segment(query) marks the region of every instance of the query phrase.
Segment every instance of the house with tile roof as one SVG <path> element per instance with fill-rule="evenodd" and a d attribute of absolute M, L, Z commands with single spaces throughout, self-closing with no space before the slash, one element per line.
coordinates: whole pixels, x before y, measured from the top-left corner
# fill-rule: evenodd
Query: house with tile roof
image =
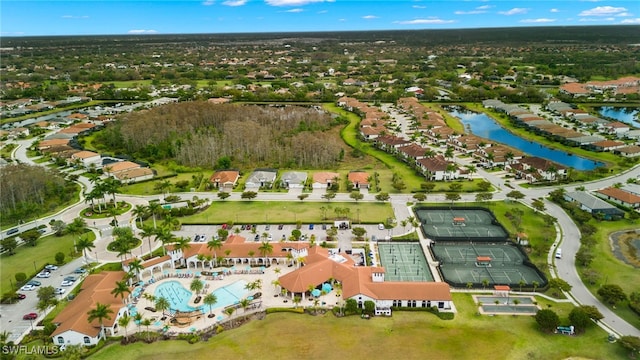
<path fill-rule="evenodd" d="M 595 151 L 604 152 L 608 151 L 612 151 L 627 146 L 624 142 L 612 140 L 603 140 L 601 141 L 595 142 L 590 144 L 589 147 Z"/>
<path fill-rule="evenodd" d="M 505 170 L 514 172 L 516 176 L 524 179 L 531 183 L 539 181 L 554 181 L 558 179 L 565 178 L 568 174 L 568 168 L 564 166 L 546 159 L 538 157 L 524 157 L 515 162 L 505 165 Z"/>
<path fill-rule="evenodd" d="M 39 150 L 43 150 L 48 149 L 52 147 L 66 145 L 70 142 L 70 139 L 47 139 L 40 141 L 37 145 L 37 149 Z"/>
<path fill-rule="evenodd" d="M 140 168 L 142 165 L 129 161 L 119 161 L 117 162 L 111 163 L 107 165 L 103 166 L 103 173 L 108 176 L 115 177 L 115 174 L 125 171 L 133 169 Z"/>
<path fill-rule="evenodd" d="M 319 288 L 325 283 L 335 280 L 340 281 L 342 288 L 342 295 L 344 299 L 354 299 L 362 309 L 366 300 L 375 302 L 375 315 L 391 315 L 391 307 L 421 307 L 425 308 L 435 306 L 441 311 L 454 311 L 454 308 L 449 285 L 443 282 L 413 282 L 385 281 L 385 269 L 381 267 L 374 267 L 356 266 L 355 262 L 349 256 L 330 249 L 314 246 L 309 249 L 304 266 L 279 278 L 280 284 L 292 298 L 298 295 L 304 300 L 308 293 L 310 286 Z"/>
<path fill-rule="evenodd" d="M 257 190 L 263 187 L 272 188 L 277 176 L 277 170 L 273 169 L 257 169 L 251 173 L 245 182 L 245 189 L 250 190 Z"/>
<path fill-rule="evenodd" d="M 639 157 L 640 155 L 640 146 L 636 145 L 629 145 L 631 146 L 627 146 L 619 148 L 615 150 L 614 149 L 614 154 L 620 155 L 626 157 Z"/>
<path fill-rule="evenodd" d="M 53 323 L 58 325 L 51 335 L 54 345 L 82 345 L 87 346 L 96 345 L 99 341 L 107 336 L 112 336 L 118 334 L 118 319 L 125 314 L 128 314 L 128 309 L 121 298 L 114 296 L 111 292 L 116 286 L 116 282 L 122 280 L 126 273 L 122 271 L 104 271 L 100 273 L 88 275 L 81 285 L 81 290 L 73 300 L 54 318 Z M 103 332 L 98 320 L 88 321 L 88 311 L 95 308 L 97 303 L 108 305 L 113 312 L 108 319 L 103 319 Z"/>
<path fill-rule="evenodd" d="M 239 171 L 235 170 L 221 170 L 215 172 L 210 178 L 210 183 L 216 188 L 221 189 L 219 190 L 224 191 L 231 192 L 236 185 L 240 175 Z"/>
<path fill-rule="evenodd" d="M 630 208 L 636 209 L 640 209 L 640 196 L 634 194 L 625 190 L 614 187 L 610 187 L 608 188 L 602 189 L 595 192 L 596 196 Z"/>
<path fill-rule="evenodd" d="M 339 180 L 340 174 L 333 172 L 318 172 L 313 174 L 313 179 L 312 188 L 317 189 L 325 189 L 331 187 L 331 185 Z"/>
<path fill-rule="evenodd" d="M 443 155 L 438 155 L 417 160 L 417 165 L 428 181 L 439 181 L 456 179 L 460 177 L 460 172 L 455 163 L 446 160 Z"/>
<path fill-rule="evenodd" d="M 297 188 L 301 189 L 304 188 L 307 178 L 307 173 L 298 171 L 288 171 L 283 173 L 280 178 L 281 187 L 289 189 L 293 188 Z"/>
<path fill-rule="evenodd" d="M 365 172 L 361 171 L 351 171 L 348 175 L 348 182 L 352 185 L 354 189 L 369 189 L 370 184 L 369 183 L 369 174 Z"/>
<path fill-rule="evenodd" d="M 83 150 L 85 151 L 79 151 L 71 155 L 70 161 L 73 163 L 80 163 L 83 167 L 88 168 L 92 165 L 96 166 L 100 165 L 102 161 L 100 154 L 90 151 Z"/>
<path fill-rule="evenodd" d="M 139 167 L 137 168 L 133 168 L 118 172 L 112 175 L 114 178 L 118 179 L 121 183 L 126 184 L 138 182 L 148 180 L 153 178 L 155 174 L 153 170 L 149 168 L 145 167 Z"/>

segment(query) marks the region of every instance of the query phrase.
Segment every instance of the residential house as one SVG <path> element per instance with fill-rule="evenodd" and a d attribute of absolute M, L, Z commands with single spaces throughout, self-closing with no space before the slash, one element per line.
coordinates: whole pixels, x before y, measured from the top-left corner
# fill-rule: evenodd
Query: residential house
<path fill-rule="evenodd" d="M 115 336 L 118 332 L 118 319 L 125 314 L 129 314 L 122 298 L 117 297 L 111 293 L 116 286 L 116 282 L 122 280 L 126 273 L 122 271 L 103 271 L 97 274 L 88 275 L 81 285 L 81 290 L 73 300 L 54 318 L 53 323 L 58 325 L 51 335 L 54 344 L 59 346 L 64 345 L 75 345 L 90 346 L 97 345 L 99 341 L 107 336 Z M 98 320 L 88 321 L 88 311 L 95 308 L 97 303 L 109 306 L 113 312 L 110 317 L 103 319 L 103 332 Z"/>
<path fill-rule="evenodd" d="M 86 168 L 90 167 L 91 165 L 96 166 L 100 165 L 102 161 L 100 154 L 90 151 L 83 150 L 85 151 L 79 151 L 71 155 L 71 163 L 78 163 L 82 166 Z"/>
<path fill-rule="evenodd" d="M 139 168 L 141 167 L 141 165 L 130 161 L 120 161 L 112 163 L 103 166 L 103 173 L 108 176 L 114 177 L 118 173 L 129 170 Z"/>
<path fill-rule="evenodd" d="M 564 166 L 543 158 L 535 157 L 524 157 L 515 162 L 505 165 L 505 170 L 512 171 L 516 174 L 516 177 L 522 178 L 531 183 L 539 181 L 553 181 L 564 178 L 568 175 L 568 168 Z"/>
<path fill-rule="evenodd" d="M 239 171 L 235 170 L 221 170 L 215 172 L 210 178 L 210 182 L 214 188 L 217 188 L 223 191 L 231 192 L 236 185 L 240 175 Z"/>
<path fill-rule="evenodd" d="M 627 146 L 624 142 L 612 140 L 603 140 L 601 141 L 595 142 L 590 144 L 589 147 L 595 151 L 603 152 L 606 151 L 611 151 Z"/>
<path fill-rule="evenodd" d="M 117 179 L 124 184 L 126 184 L 138 182 L 148 180 L 153 178 L 155 174 L 153 170 L 149 168 L 145 167 L 134 168 L 125 170 L 114 174 L 113 176 Z"/>
<path fill-rule="evenodd" d="M 432 157 L 428 157 L 417 160 L 418 166 L 428 181 L 439 181 L 456 179 L 460 177 L 460 172 L 455 163 L 448 161 L 441 155 L 437 155 Z"/>
<path fill-rule="evenodd" d="M 251 173 L 245 182 L 245 189 L 250 190 L 257 190 L 264 187 L 271 188 L 275 182 L 277 175 L 277 170 L 273 169 L 257 169 Z"/>
<path fill-rule="evenodd" d="M 616 207 L 590 194 L 583 191 L 577 191 L 575 192 L 568 192 L 564 194 L 564 198 L 566 201 L 573 202 L 579 205 L 580 209 L 588 212 L 594 215 L 602 216 L 603 219 L 608 220 L 615 220 L 623 218 L 625 213 Z"/>
<path fill-rule="evenodd" d="M 325 189 L 331 187 L 332 184 L 338 181 L 340 174 L 333 172 L 319 172 L 313 174 L 313 180 L 312 187 L 315 189 L 320 189 L 324 188 Z"/>
<path fill-rule="evenodd" d="M 631 146 L 627 146 L 619 148 L 615 150 L 614 149 L 614 154 L 620 155 L 626 157 L 639 157 L 640 155 L 640 146 L 636 145 L 629 145 Z"/>
<path fill-rule="evenodd" d="M 426 153 L 427 149 L 415 143 L 411 143 L 411 144 L 397 148 L 398 152 L 403 159 L 408 162 L 413 164 L 418 160 L 426 157 Z"/>
<path fill-rule="evenodd" d="M 37 145 L 37 149 L 40 150 L 44 150 L 57 146 L 68 145 L 70 141 L 70 139 L 47 139 L 40 141 Z"/>
<path fill-rule="evenodd" d="M 640 196 L 636 195 L 625 190 L 613 187 L 602 189 L 595 192 L 596 195 L 600 197 L 618 204 L 631 208 L 636 209 L 640 209 Z"/>
<path fill-rule="evenodd" d="M 304 188 L 307 178 L 307 172 L 292 171 L 288 171 L 283 173 L 280 179 L 281 187 L 289 189 L 294 188 L 300 188 L 300 189 Z"/>
<path fill-rule="evenodd" d="M 369 177 L 368 173 L 361 171 L 351 171 L 348 175 L 348 182 L 352 185 L 354 189 L 369 189 L 370 184 L 369 183 Z"/>

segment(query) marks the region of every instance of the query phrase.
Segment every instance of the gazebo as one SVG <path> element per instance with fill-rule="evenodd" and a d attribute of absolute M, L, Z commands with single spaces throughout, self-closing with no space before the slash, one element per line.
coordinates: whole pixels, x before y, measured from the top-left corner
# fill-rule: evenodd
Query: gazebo
<path fill-rule="evenodd" d="M 476 266 L 481 267 L 491 267 L 491 257 L 487 256 L 477 256 L 476 259 Z"/>

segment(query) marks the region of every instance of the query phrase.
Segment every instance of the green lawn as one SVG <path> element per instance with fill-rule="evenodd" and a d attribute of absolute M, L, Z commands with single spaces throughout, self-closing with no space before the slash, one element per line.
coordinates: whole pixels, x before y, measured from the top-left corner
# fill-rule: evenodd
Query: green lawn
<path fill-rule="evenodd" d="M 284 313 L 270 314 L 264 320 L 251 322 L 237 329 L 221 333 L 208 341 L 190 345 L 185 341 L 164 341 L 151 345 L 138 343 L 126 346 L 117 344 L 109 346 L 95 354 L 91 359 L 147 359 L 204 358 L 213 355 L 220 359 L 240 358 L 245 359 L 324 359 L 336 357 L 358 359 L 483 359 L 565 359 L 571 356 L 576 356 L 594 359 L 626 359 L 625 354 L 620 345 L 606 343 L 607 333 L 592 325 L 583 336 L 569 336 L 544 334 L 539 331 L 532 317 L 493 316 L 478 316 L 470 296 L 465 294 L 454 294 L 454 301 L 460 311 L 454 320 L 441 320 L 431 314 L 419 312 L 396 312 L 389 318 L 377 317 L 367 321 L 355 316 L 343 318 L 337 318 L 330 314 L 314 316 Z M 565 324 L 570 304 L 559 307 L 552 308 L 560 313 Z"/>
<path fill-rule="evenodd" d="M 150 86 L 152 82 L 152 80 L 131 80 L 129 81 L 120 81 L 104 82 L 103 85 L 112 85 L 116 88 L 133 88 L 143 86 Z"/>
<path fill-rule="evenodd" d="M 24 272 L 29 279 L 34 276 L 47 264 L 55 264 L 55 254 L 61 252 L 65 254 L 65 262 L 69 262 L 72 258 L 71 254 L 74 246 L 74 239 L 77 239 L 77 235 L 67 235 L 60 237 L 54 235 L 50 235 L 43 238 L 39 239 L 35 247 L 27 246 L 21 246 L 16 249 L 16 254 L 9 256 L 4 254 L 0 256 L 0 288 L 3 294 L 11 290 L 11 282 L 15 285 L 16 281 L 14 275 L 19 272 Z M 90 240 L 95 240 L 95 233 L 89 232 L 83 236 L 89 236 Z M 76 257 L 82 254 L 74 254 Z"/>
<path fill-rule="evenodd" d="M 350 216 L 356 223 L 358 218 L 367 223 L 377 223 L 384 222 L 389 217 L 393 217 L 393 212 L 389 203 L 363 203 L 320 202 L 298 201 L 299 202 L 259 201 L 259 194 L 256 201 L 214 201 L 208 209 L 201 213 L 179 219 L 184 223 L 211 223 L 218 224 L 230 222 L 239 223 L 294 223 L 299 220 L 305 223 L 322 223 L 323 213 L 322 207 L 326 208 L 326 216 L 330 219 L 336 218 L 334 208 L 350 208 Z"/>
<path fill-rule="evenodd" d="M 587 282 L 584 283 L 598 299 L 597 291 L 602 284 L 615 284 L 620 286 L 628 296 L 632 291 L 640 291 L 639 278 L 640 270 L 617 259 L 611 250 L 611 245 L 609 239 L 610 234 L 617 231 L 626 230 L 638 229 L 638 224 L 634 223 L 629 220 L 609 221 L 604 221 L 598 222 L 592 219 L 592 224 L 598 228 L 595 238 L 599 240 L 592 250 L 594 258 L 590 266 L 590 268 L 596 271 L 600 274 L 600 279 L 596 284 L 592 285 Z M 634 313 L 624 304 L 619 304 L 616 309 L 610 309 L 636 327 L 640 328 L 640 317 Z M 583 268 L 579 268 L 579 273 L 582 273 Z"/>
<path fill-rule="evenodd" d="M 21 116 L 17 117 L 0 119 L 0 125 L 7 123 L 22 121 L 24 120 L 42 116 L 56 113 L 64 111 L 84 108 L 101 104 L 105 103 L 105 101 L 99 100 L 94 100 L 89 102 L 77 104 L 73 104 L 68 106 L 57 108 L 50 110 L 43 111 Z"/>

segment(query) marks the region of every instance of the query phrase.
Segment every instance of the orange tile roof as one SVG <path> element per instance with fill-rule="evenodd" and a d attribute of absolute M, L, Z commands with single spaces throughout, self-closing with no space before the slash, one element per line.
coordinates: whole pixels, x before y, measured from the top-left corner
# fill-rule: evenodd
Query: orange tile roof
<path fill-rule="evenodd" d="M 151 175 L 153 175 L 153 170 L 149 168 L 148 168 L 138 167 L 140 168 L 136 168 L 120 171 L 113 175 L 118 179 L 121 180 L 136 179 L 140 177 Z"/>
<path fill-rule="evenodd" d="M 222 171 L 218 171 L 213 174 L 210 179 L 210 182 L 214 183 L 217 182 L 223 184 L 227 183 L 231 183 L 235 184 L 238 179 L 239 175 L 239 171 L 228 170 L 224 170 Z"/>
<path fill-rule="evenodd" d="M 313 174 L 313 182 L 316 183 L 321 183 L 325 184 L 330 181 L 333 181 L 333 179 L 337 178 L 341 175 L 339 173 L 329 172 L 318 172 Z"/>
<path fill-rule="evenodd" d="M 103 168 L 104 171 L 108 173 L 116 173 L 121 171 L 128 170 L 141 167 L 140 166 L 140 165 L 136 163 L 129 161 L 120 161 L 122 162 L 118 162 L 106 165 Z"/>
<path fill-rule="evenodd" d="M 604 195 L 615 199 L 628 204 L 640 204 L 640 196 L 635 195 L 624 190 L 613 187 L 608 188 L 599 190 L 597 192 Z"/>
<path fill-rule="evenodd" d="M 369 176 L 368 173 L 359 171 L 353 171 L 348 174 L 348 181 L 352 183 L 367 184 L 368 184 L 368 180 Z"/>
<path fill-rule="evenodd" d="M 69 143 L 70 139 L 50 139 L 48 140 L 44 140 L 40 141 L 39 145 L 38 145 L 40 148 L 53 146 L 60 145 L 66 145 Z"/>
<path fill-rule="evenodd" d="M 81 290 L 78 294 L 55 318 L 52 322 L 60 324 L 51 335 L 53 337 L 70 330 L 93 337 L 98 336 L 100 329 L 100 324 L 96 319 L 91 323 L 88 322 L 88 316 L 87 312 L 94 308 L 96 303 L 108 305 L 113 312 L 110 319 L 103 319 L 104 326 L 113 326 L 119 309 L 124 306 L 122 299 L 111 294 L 111 292 L 115 287 L 115 283 L 122 280 L 126 273 L 122 271 L 110 272 L 112 271 L 103 271 L 102 273 L 89 275 L 82 283 Z"/>
<path fill-rule="evenodd" d="M 83 150 L 73 154 L 72 157 L 75 158 L 80 159 L 84 159 L 92 157 L 99 156 L 99 154 L 94 152 L 90 151 Z"/>

